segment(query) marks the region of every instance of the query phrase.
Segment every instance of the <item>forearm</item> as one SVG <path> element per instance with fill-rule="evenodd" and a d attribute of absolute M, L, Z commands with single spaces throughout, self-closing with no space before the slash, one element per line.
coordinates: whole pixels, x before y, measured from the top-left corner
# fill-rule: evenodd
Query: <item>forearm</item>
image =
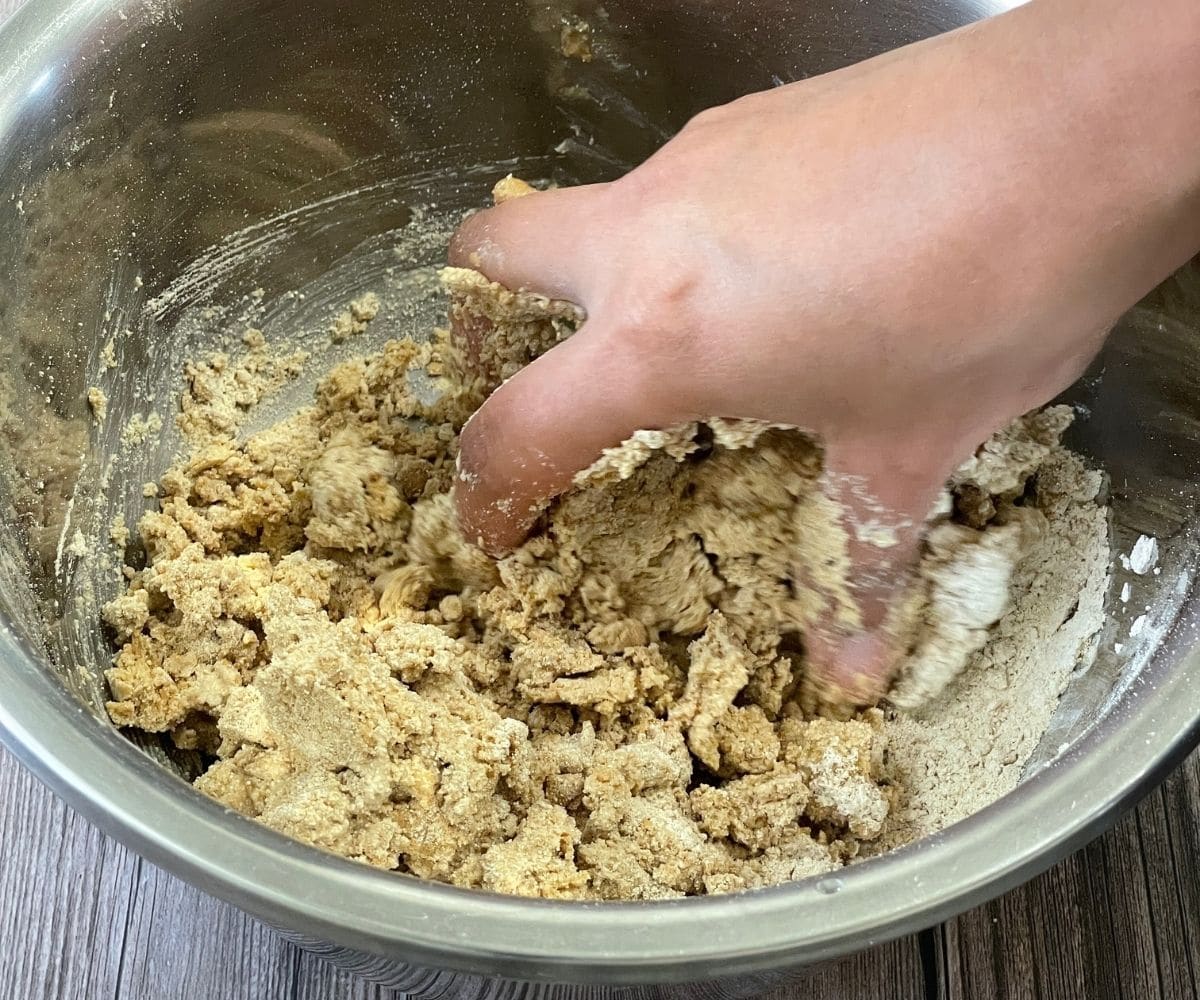
<path fill-rule="evenodd" d="M 1102 282 L 1083 289 L 1084 294 L 1109 294 L 1118 309 L 1131 303 L 1200 249 L 1200 3 L 1190 0 L 1036 0 L 1010 15 L 996 47 L 1014 53 L 1015 66 L 1000 60 L 990 66 L 999 88 L 1007 77 L 1016 133 L 1023 140 L 1006 152 L 1013 170 L 1029 185 L 1018 197 L 1027 198 L 1028 224 L 1035 233 L 1039 225 L 1059 227 L 1060 236 L 1078 241 L 1061 247 L 1054 233 L 1043 233 L 1052 267 L 1056 249 L 1092 258 L 1091 276 Z"/>
<path fill-rule="evenodd" d="M 1133 203 L 1153 215 L 1161 210 L 1172 214 L 1195 205 L 1200 188 L 1200 5 L 1193 0 L 1036 0 L 1027 10 L 1015 12 L 1042 31 L 1042 56 L 1050 67 L 1048 84 L 1060 73 L 1063 91 L 1064 137 L 1074 153 L 1064 160 L 1086 177 L 1112 183 L 1112 188 L 1097 191 L 1101 204 Z M 1055 59 L 1061 60 L 1061 69 L 1054 70 Z"/>
<path fill-rule="evenodd" d="M 933 309 L 947 322 L 993 312 L 997 302 L 1055 302 L 1052 314 L 1039 313 L 1050 330 L 1093 314 L 1099 326 L 1109 322 L 1200 249 L 1200 3 L 1191 0 L 1034 0 L 1023 8 L 828 77 L 818 96 L 836 104 L 847 88 L 862 95 L 860 121 L 850 120 L 834 141 L 855 147 L 843 176 L 854 177 L 863 202 L 892 238 L 896 261 L 925 261 L 929 270 L 905 268 L 911 286 L 935 283 L 956 271 L 975 280 L 954 286 Z M 922 253 L 924 247 L 954 245 L 945 255 Z M 911 174 L 908 188 L 895 179 L 901 170 Z"/>

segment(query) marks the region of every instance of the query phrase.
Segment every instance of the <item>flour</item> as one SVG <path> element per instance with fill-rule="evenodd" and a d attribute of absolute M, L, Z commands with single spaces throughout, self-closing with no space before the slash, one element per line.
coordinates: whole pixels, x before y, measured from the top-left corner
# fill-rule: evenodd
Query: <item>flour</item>
<path fill-rule="evenodd" d="M 393 339 L 376 355 L 340 363 L 319 383 L 313 403 L 253 436 L 240 433 L 247 414 L 298 374 L 306 356 L 274 353 L 258 330 L 247 330 L 239 353 L 218 353 L 189 363 L 178 422 L 190 451 L 161 477 L 157 505 L 137 525 L 149 560 L 103 613 L 119 649 L 109 674 L 115 722 L 163 734 L 209 761 L 196 786 L 216 799 L 286 834 L 362 862 L 463 886 L 550 897 L 639 900 L 731 891 L 817 874 L 920 837 L 980 808 L 1016 784 L 1072 667 L 1086 657 L 1101 619 L 1107 568 L 1106 512 L 1096 502 L 1099 478 L 1058 442 L 1071 414 L 1057 407 L 1015 422 L 958 471 L 931 527 L 902 622 L 906 654 L 887 703 L 835 719 L 813 715 L 803 638 L 819 621 L 858 626 L 842 508 L 827 495 L 820 444 L 797 430 L 719 418 L 637 435 L 604 455 L 546 512 L 531 540 L 497 563 L 459 534 L 452 505 L 458 432 L 490 387 L 574 332 L 584 317 L 574 306 L 502 289 L 471 271 L 450 268 L 444 275 L 456 324 L 482 336 L 472 365 L 443 332 L 427 343 Z M 369 323 L 379 309 L 364 297 L 346 308 L 350 323 Z M 441 391 L 433 402 L 411 391 L 417 377 Z"/>
<path fill-rule="evenodd" d="M 907 713 L 890 710 L 884 727 L 888 743 L 888 775 L 897 793 L 884 837 L 871 846 L 872 853 L 899 846 L 967 817 L 1014 788 L 1049 722 L 1061 693 L 1077 665 L 1089 663 L 1104 616 L 1104 598 L 1108 585 L 1109 549 L 1106 510 L 1094 502 L 1102 479 L 1073 454 L 1058 448 L 1046 455 L 1037 477 L 1037 504 L 1048 523 L 1015 567 L 1011 584 L 1013 603 L 960 675 L 941 696 Z"/>
<path fill-rule="evenodd" d="M 1145 575 L 1155 568 L 1158 561 L 1158 551 L 1157 538 L 1141 534 L 1134 544 L 1128 556 L 1122 556 L 1122 562 L 1125 568 L 1130 570 L 1138 575 Z"/>

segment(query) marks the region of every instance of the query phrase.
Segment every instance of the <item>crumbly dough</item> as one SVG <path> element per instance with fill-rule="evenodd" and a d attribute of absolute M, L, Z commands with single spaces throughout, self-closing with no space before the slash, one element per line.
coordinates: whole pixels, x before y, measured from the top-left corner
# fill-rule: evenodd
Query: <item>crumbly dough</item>
<path fill-rule="evenodd" d="M 542 897 L 650 899 L 748 889 L 819 873 L 935 828 L 940 817 L 914 804 L 905 769 L 932 745 L 923 722 L 889 707 L 838 719 L 816 716 L 805 681 L 804 635 L 818 620 L 857 624 L 840 509 L 822 492 L 822 450 L 800 431 L 722 419 L 639 435 L 603 456 L 545 515 L 534 537 L 497 563 L 459 535 L 451 501 L 458 431 L 488 389 L 573 331 L 582 316 L 573 306 L 504 290 L 471 271 L 449 269 L 444 276 L 456 322 L 487 330 L 485 356 L 467 370 L 443 331 L 430 344 L 394 339 L 375 355 L 339 364 L 319 385 L 314 403 L 259 434 L 238 436 L 240 415 L 304 363 L 298 355 L 275 357 L 255 330 L 240 361 L 220 354 L 190 366 L 179 422 L 191 450 L 161 478 L 158 507 L 139 521 L 148 561 L 103 613 L 119 648 L 109 676 L 112 719 L 209 754 L 212 763 L 195 783 L 204 793 L 288 835 L 363 862 L 457 885 Z M 1103 517 L 1082 467 L 1058 444 L 1070 411 L 1059 407 L 1019 420 L 960 470 L 929 540 L 909 606 L 909 651 L 891 699 L 914 710 L 950 686 L 1010 608 L 1014 572 L 1031 587 L 1029 566 L 1067 519 Z M 441 398 L 428 404 L 412 389 L 418 378 L 440 386 Z M 884 759 L 892 731 L 911 754 Z"/>
<path fill-rule="evenodd" d="M 98 387 L 93 386 L 88 388 L 86 398 L 93 417 L 94 423 L 98 425 L 102 424 L 106 417 L 109 402 L 107 394 Z"/>
<path fill-rule="evenodd" d="M 352 301 L 347 308 L 336 316 L 330 327 L 330 335 L 333 342 L 340 343 L 365 331 L 369 323 L 379 313 L 380 301 L 377 295 L 369 292 L 361 297 Z"/>

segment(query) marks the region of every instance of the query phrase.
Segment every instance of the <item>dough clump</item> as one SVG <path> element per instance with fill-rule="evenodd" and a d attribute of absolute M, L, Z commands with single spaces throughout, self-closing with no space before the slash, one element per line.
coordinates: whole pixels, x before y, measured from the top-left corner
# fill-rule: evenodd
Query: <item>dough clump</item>
<path fill-rule="evenodd" d="M 583 317 L 575 307 L 505 290 L 472 271 L 446 270 L 454 322 L 487 331 L 485 355 L 468 371 L 444 330 L 427 343 L 393 339 L 373 356 L 340 363 L 319 383 L 314 402 L 261 433 L 239 436 L 237 402 L 223 397 L 221 376 L 236 365 L 223 355 L 191 366 L 180 421 L 190 449 L 161 479 L 158 505 L 138 523 L 147 561 L 104 612 L 119 649 L 109 674 L 111 718 L 208 755 L 198 789 L 283 833 L 358 861 L 462 886 L 551 898 L 654 899 L 765 886 L 834 869 L 882 842 L 900 789 L 885 756 L 890 715 L 875 708 L 835 720 L 813 713 L 819 701 L 805 683 L 804 636 L 819 621 L 857 624 L 840 509 L 822 492 L 822 449 L 799 431 L 719 419 L 637 436 L 606 454 L 545 512 L 536 534 L 511 556 L 494 562 L 458 533 L 451 498 L 459 429 L 490 388 L 573 331 Z M 1056 408 L 1022 418 L 961 469 L 929 538 L 909 608 L 906 660 L 891 697 L 897 706 L 921 706 L 953 682 L 1009 609 L 1012 575 L 1041 537 L 1055 530 L 1031 485 L 1047 462 L 1061 468 L 1068 409 Z M 248 345 L 254 369 L 274 380 L 278 370 L 257 334 Z M 1093 490 L 1070 498 L 1070 509 L 1095 508 Z M 424 380 L 441 389 L 435 403 L 412 388 Z"/>

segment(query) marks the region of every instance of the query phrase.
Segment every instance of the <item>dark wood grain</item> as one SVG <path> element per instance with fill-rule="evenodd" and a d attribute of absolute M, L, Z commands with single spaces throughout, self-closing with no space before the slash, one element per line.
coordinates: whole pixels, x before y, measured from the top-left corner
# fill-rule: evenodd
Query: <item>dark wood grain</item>
<path fill-rule="evenodd" d="M 850 957 L 845 960 L 806 970 L 802 977 L 765 995 L 764 1000 L 851 1000 L 855 998 L 886 1000 L 930 1000 L 921 953 L 920 938 L 916 935 Z"/>
<path fill-rule="evenodd" d="M 1168 867 L 1178 900 L 1178 918 L 1175 922 L 1180 944 L 1187 958 L 1188 980 L 1192 996 L 1200 995 L 1200 764 L 1195 756 L 1170 778 L 1159 792 L 1171 855 Z M 1164 922 L 1172 921 L 1169 914 Z"/>
<path fill-rule="evenodd" d="M 1200 756 L 1193 755 L 1168 781 L 1104 837 L 1025 886 L 944 926 L 941 942 L 948 996 L 968 1000 L 1010 1000 L 1067 998 L 1197 1000 L 1195 966 L 1200 925 L 1200 854 Z"/>
<path fill-rule="evenodd" d="M 1111 928 L 1107 920 L 1106 877 L 1097 849 L 1084 850 L 1056 868 L 1053 872 L 1002 898 L 949 923 L 945 929 L 948 991 L 951 997 L 969 997 L 973 1000 L 1024 1000 L 1028 998 L 1117 998 L 1119 977 L 1116 953 Z"/>
<path fill-rule="evenodd" d="M 0 845 L 0 996 L 15 998 L 195 997 L 261 998 L 291 996 L 297 963 L 294 950 L 237 910 L 217 902 L 154 868 L 100 833 L 68 809 L 19 767 L 12 756 L 0 751 Z"/>
<path fill-rule="evenodd" d="M 0 997 L 35 1000 L 205 998 L 239 1000 L 393 1000 L 400 995 L 360 981 L 303 952 L 241 912 L 186 885 L 108 839 L 67 808 L 18 765 L 10 753 L 0 753 Z M 924 1000 L 929 995 L 919 939 L 912 937 L 804 972 L 787 986 L 768 993 L 772 999 L 844 1000 L 855 997 L 885 997 L 889 1000 Z"/>

